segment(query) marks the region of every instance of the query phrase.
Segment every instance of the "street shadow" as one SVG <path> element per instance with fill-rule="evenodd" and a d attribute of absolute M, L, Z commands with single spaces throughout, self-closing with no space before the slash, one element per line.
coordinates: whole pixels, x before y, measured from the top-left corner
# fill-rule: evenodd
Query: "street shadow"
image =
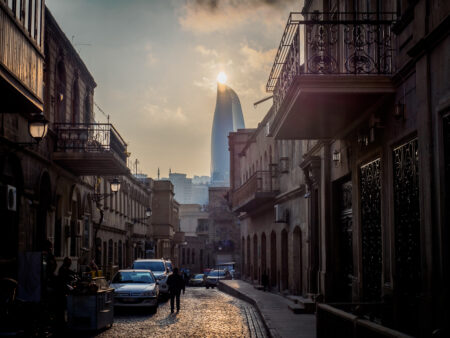
<path fill-rule="evenodd" d="M 174 324 L 178 322 L 179 320 L 177 317 L 178 313 L 169 313 L 166 317 L 162 319 L 157 321 L 156 324 L 161 327 L 166 327 L 166 326 Z"/>
<path fill-rule="evenodd" d="M 114 317 L 115 319 L 126 318 L 130 316 L 133 316 L 133 320 L 140 322 L 145 321 L 149 318 L 154 316 L 155 314 L 152 309 L 146 308 L 135 307 L 131 307 L 129 308 L 118 308 L 114 310 Z"/>

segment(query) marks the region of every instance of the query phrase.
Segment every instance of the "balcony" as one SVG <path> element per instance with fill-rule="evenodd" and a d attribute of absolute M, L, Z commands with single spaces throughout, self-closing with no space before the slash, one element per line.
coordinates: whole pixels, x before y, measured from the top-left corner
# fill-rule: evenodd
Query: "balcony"
<path fill-rule="evenodd" d="M 157 240 L 158 239 L 173 239 L 174 235 L 173 227 L 167 224 L 154 224 L 152 225 L 153 229 L 153 238 Z"/>
<path fill-rule="evenodd" d="M 257 171 L 240 187 L 232 193 L 232 206 L 233 212 L 247 212 L 253 210 L 263 204 L 274 200 L 275 197 L 278 193 L 278 181 L 271 171 Z"/>
<path fill-rule="evenodd" d="M 336 137 L 370 108 L 393 96 L 396 90 L 391 80 L 394 69 L 394 35 L 391 29 L 395 22 L 393 13 L 315 13 L 291 13 L 276 56 L 266 88 L 268 92 L 273 92 L 273 103 L 276 114 L 269 133 L 277 138 L 294 139 L 322 139 Z"/>
<path fill-rule="evenodd" d="M 26 21 L 23 17 L 31 7 L 31 0 L 29 9 L 26 5 L 23 11 L 17 10 L 13 13 L 13 2 L 18 6 L 20 6 L 19 2 L 11 1 L 0 1 L 0 90 L 2 101 L 0 112 L 31 114 L 43 112 L 43 68 L 44 63 L 43 46 L 43 27 L 41 20 L 43 16 L 44 2 L 38 4 L 35 9 L 31 14 L 33 20 Z"/>
<path fill-rule="evenodd" d="M 96 123 L 88 124 L 64 123 L 57 123 L 53 125 L 57 135 L 56 148 L 53 155 L 54 161 L 75 174 L 80 176 L 91 175 L 121 175 L 128 172 L 126 160 L 127 158 L 127 145 L 113 125 L 109 124 Z"/>

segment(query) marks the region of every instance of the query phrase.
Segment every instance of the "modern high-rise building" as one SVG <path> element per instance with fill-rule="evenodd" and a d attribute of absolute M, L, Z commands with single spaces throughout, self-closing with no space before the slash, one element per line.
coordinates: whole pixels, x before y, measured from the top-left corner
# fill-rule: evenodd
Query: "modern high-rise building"
<path fill-rule="evenodd" d="M 239 129 L 245 128 L 243 116 L 240 101 L 234 90 L 222 83 L 218 83 L 216 105 L 212 129 L 211 144 L 211 186 L 229 186 L 230 162 L 230 158 L 228 148 L 228 134 Z"/>

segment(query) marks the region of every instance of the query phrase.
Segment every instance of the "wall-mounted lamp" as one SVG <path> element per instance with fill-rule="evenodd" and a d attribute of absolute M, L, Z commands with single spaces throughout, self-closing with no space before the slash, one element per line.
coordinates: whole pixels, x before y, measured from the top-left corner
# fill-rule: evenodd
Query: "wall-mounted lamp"
<path fill-rule="evenodd" d="M 335 149 L 332 155 L 332 159 L 334 163 L 334 164 L 336 167 L 340 164 L 341 160 L 341 155 L 340 151 L 336 150 Z"/>
<path fill-rule="evenodd" d="M 394 111 L 394 118 L 399 121 L 405 119 L 405 104 L 399 102 L 395 104 Z"/>
<path fill-rule="evenodd" d="M 45 119 L 43 113 L 42 113 L 32 115 L 28 121 L 28 132 L 34 142 L 14 142 L 14 144 L 21 146 L 32 146 L 38 144 L 47 134 L 49 121 Z M 2 127 L 4 124 L 4 113 L 2 113 Z"/>
<path fill-rule="evenodd" d="M 304 198 L 307 199 L 311 197 L 311 192 L 309 191 L 305 193 Z"/>
<path fill-rule="evenodd" d="M 114 195 L 119 191 L 121 186 L 121 182 L 116 178 L 115 178 L 110 181 L 110 185 L 111 193 L 103 194 L 101 194 L 97 193 L 92 195 L 92 200 L 96 202 L 99 202 L 104 199 L 110 196 Z"/>
<path fill-rule="evenodd" d="M 146 211 L 145 212 L 145 217 L 141 218 L 136 218 L 132 219 L 133 224 L 139 222 L 139 221 L 143 221 L 151 217 L 152 213 L 152 211 L 150 207 L 147 207 Z"/>

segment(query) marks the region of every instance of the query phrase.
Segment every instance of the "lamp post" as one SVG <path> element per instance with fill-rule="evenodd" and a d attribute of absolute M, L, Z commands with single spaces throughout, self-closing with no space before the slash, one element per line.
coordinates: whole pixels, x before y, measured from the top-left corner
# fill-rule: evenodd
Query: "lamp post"
<path fill-rule="evenodd" d="M 48 122 L 42 114 L 37 114 L 32 116 L 28 123 L 28 131 L 31 137 L 38 143 L 47 135 L 48 129 Z"/>
<path fill-rule="evenodd" d="M 139 218 L 134 218 L 132 219 L 133 223 L 134 224 L 140 221 L 143 221 L 151 217 L 152 213 L 152 211 L 150 207 L 147 207 L 146 211 L 145 212 L 145 217 Z"/>

